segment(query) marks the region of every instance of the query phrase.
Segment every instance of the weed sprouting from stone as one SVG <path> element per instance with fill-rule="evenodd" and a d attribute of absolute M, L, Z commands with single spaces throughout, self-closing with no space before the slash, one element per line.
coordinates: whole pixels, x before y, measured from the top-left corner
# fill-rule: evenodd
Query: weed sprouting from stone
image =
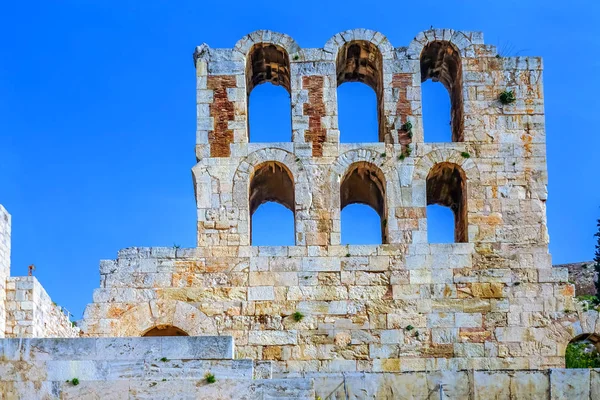
<path fill-rule="evenodd" d="M 205 379 L 207 383 L 211 384 L 216 382 L 216 378 L 214 374 L 210 373 L 208 373 L 205 375 Z"/>
<path fill-rule="evenodd" d="M 292 314 L 293 319 L 297 322 L 300 322 L 304 317 L 304 316 L 301 312 L 297 311 Z"/>
<path fill-rule="evenodd" d="M 501 92 L 499 96 L 499 100 L 503 105 L 507 105 L 515 102 L 516 100 L 515 94 L 513 90 L 509 91 L 504 90 L 506 91 Z"/>

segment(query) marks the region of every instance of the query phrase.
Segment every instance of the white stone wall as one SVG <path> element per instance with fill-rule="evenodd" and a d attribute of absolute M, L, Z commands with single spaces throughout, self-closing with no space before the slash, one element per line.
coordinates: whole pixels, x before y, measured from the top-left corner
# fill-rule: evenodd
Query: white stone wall
<path fill-rule="evenodd" d="M 6 306 L 6 283 L 7 279 L 10 275 L 11 236 L 11 216 L 4 207 L 0 204 L 0 338 L 5 336 Z"/>
<path fill-rule="evenodd" d="M 6 337 L 34 337 L 39 338 L 62 337 L 79 337 L 79 329 L 74 327 L 69 319 L 57 304 L 53 303 L 46 291 L 34 276 L 26 277 L 12 277 L 7 280 L 6 323 Z"/>

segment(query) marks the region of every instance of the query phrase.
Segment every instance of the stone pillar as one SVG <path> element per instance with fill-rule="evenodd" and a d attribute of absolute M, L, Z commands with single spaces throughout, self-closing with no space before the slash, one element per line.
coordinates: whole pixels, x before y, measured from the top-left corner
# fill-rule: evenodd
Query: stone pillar
<path fill-rule="evenodd" d="M 10 273 L 11 234 L 11 216 L 1 204 L 0 207 L 0 337 L 5 337 L 6 311 L 6 283 Z"/>

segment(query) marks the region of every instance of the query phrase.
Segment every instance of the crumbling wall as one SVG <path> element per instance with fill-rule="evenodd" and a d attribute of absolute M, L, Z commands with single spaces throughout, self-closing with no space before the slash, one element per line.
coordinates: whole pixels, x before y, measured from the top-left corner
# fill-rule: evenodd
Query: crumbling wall
<path fill-rule="evenodd" d="M 52 301 L 47 293 L 36 278 L 32 276 L 25 277 L 10 277 L 7 282 L 6 321 L 6 337 L 10 338 L 19 337 L 49 338 L 54 337 L 79 337 L 79 329 L 75 327 L 60 307 Z"/>
<path fill-rule="evenodd" d="M 561 268 L 566 268 L 569 273 L 569 281 L 575 285 L 575 293 L 577 296 L 588 295 L 596 295 L 596 290 L 595 283 L 598 279 L 598 275 L 595 270 L 593 261 L 589 261 L 587 262 L 583 262 L 557 265 L 554 267 Z"/>
<path fill-rule="evenodd" d="M 6 306 L 6 282 L 10 274 L 11 237 L 11 216 L 4 207 L 0 204 L 0 338 L 5 336 Z"/>

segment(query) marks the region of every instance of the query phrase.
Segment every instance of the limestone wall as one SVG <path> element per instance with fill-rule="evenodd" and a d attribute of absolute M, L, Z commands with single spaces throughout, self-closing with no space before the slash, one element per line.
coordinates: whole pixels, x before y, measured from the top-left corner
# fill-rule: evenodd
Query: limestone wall
<path fill-rule="evenodd" d="M 251 196 L 261 200 L 261 192 L 295 212 L 296 244 L 312 246 L 340 245 L 340 213 L 345 200 L 340 186 L 355 166 L 379 175 L 381 189 L 380 212 L 385 244 L 427 244 L 426 205 L 436 201 L 427 196 L 427 178 L 436 165 L 453 165 L 463 174 L 465 199 L 458 202 L 463 221 L 461 241 L 472 242 L 481 261 L 511 258 L 520 252 L 516 249 L 537 247 L 537 257 L 527 261 L 540 267 L 549 267 L 545 206 L 547 181 L 541 59 L 537 57 L 501 57 L 493 46 L 484 45 L 482 33 L 440 29 L 419 33 L 408 47 L 394 47 L 381 33 L 359 29 L 336 34 L 320 49 L 302 49 L 289 36 L 269 31 L 254 32 L 241 39 L 232 49 L 212 49 L 206 45 L 198 46 L 195 55 L 197 82 L 197 164 L 193 169 L 198 215 L 198 246 L 250 246 Z M 292 108 L 292 130 L 289 143 L 251 143 L 248 128 L 248 96 L 254 86 L 266 81 L 282 85 L 290 92 Z M 338 124 L 336 86 L 346 81 L 362 81 L 373 87 L 379 98 L 379 143 L 340 144 Z M 421 79 L 430 77 L 432 69 L 437 80 L 448 69 L 455 71 L 446 86 L 456 88 L 451 96 L 453 107 L 452 121 L 455 140 L 450 143 L 425 143 L 421 107 Z M 266 164 L 277 165 L 285 170 L 293 184 L 292 194 L 276 193 L 257 182 L 254 194 L 252 182 Z M 435 46 L 442 46 L 456 64 L 426 68 L 428 61 L 444 64 L 435 53 L 423 60 L 422 55 Z M 503 106 L 498 99 L 500 92 L 514 90 L 516 101 Z M 346 71 L 348 65 L 356 65 L 358 70 Z M 369 60 L 379 60 L 372 66 Z M 270 72 L 261 69 L 265 64 Z"/>
<path fill-rule="evenodd" d="M 275 371 L 284 375 L 305 371 L 417 371 L 453 368 L 540 369 L 564 365 L 564 351 L 569 340 L 579 333 L 600 331 L 595 318 L 579 324 L 572 297 L 572 286 L 567 283 L 566 270 L 535 268 L 519 262 L 536 256 L 523 253 L 504 268 L 476 268 L 472 243 L 411 246 L 330 246 L 326 249 L 309 247 L 240 247 L 234 252 L 222 247 L 187 249 L 159 248 L 131 248 L 121 251 L 117 260 L 101 262 L 101 287 L 94 292 L 94 302 L 86 308 L 81 330 L 88 336 L 140 336 L 155 326 L 174 325 L 191 335 L 224 334 L 236 337 L 237 357 L 274 361 Z M 294 320 L 294 312 L 302 313 L 302 321 Z"/>
<path fill-rule="evenodd" d="M 316 394 L 324 399 L 438 399 L 464 399 L 475 400 L 510 399 L 518 400 L 527 399 L 543 400 L 548 399 L 597 399 L 600 395 L 600 370 L 582 369 L 552 369 L 543 371 L 524 370 L 520 371 L 498 371 L 494 370 L 480 371 L 448 371 L 392 374 L 388 373 L 352 373 L 343 375 L 313 376 Z"/>
<path fill-rule="evenodd" d="M 11 216 L 0 203 L 0 338 L 4 337 L 5 333 L 6 309 L 6 281 L 10 274 L 11 235 Z"/>
<path fill-rule="evenodd" d="M 256 374 L 257 368 L 252 360 L 233 360 L 234 347 L 231 337 L 156 337 L 152 338 L 119 338 L 103 339 L 99 338 L 55 339 L 0 339 L 0 399 L 77 399 L 100 398 L 108 400 L 123 399 L 207 399 L 266 399 L 270 398 L 315 399 L 312 381 L 305 379 L 284 380 L 276 379 L 260 379 Z M 217 380 L 211 384 L 204 377 L 210 372 Z"/>
<path fill-rule="evenodd" d="M 79 337 L 79 329 L 73 326 L 69 319 L 58 305 L 52 302 L 48 294 L 35 277 L 28 276 L 26 277 L 11 277 L 7 280 L 6 323 L 6 337 L 33 337 L 40 338 L 63 337 Z"/>
<path fill-rule="evenodd" d="M 454 399 L 459 400 L 526 399 L 597 399 L 600 395 L 600 370 L 588 369 L 564 369 L 507 371 L 503 370 L 454 370 L 419 372 L 375 373 L 305 373 L 283 379 L 257 376 L 257 365 L 250 359 L 233 359 L 234 349 L 232 337 L 209 337 L 30 339 L 0 339 L 0 394 L 3 399 L 67 399 L 100 398 L 108 400 L 133 399 L 296 399 L 313 400 L 319 397 L 323 399 L 368 399 L 385 400 L 408 399 Z M 213 374 L 215 383 L 206 382 L 206 374 Z"/>

